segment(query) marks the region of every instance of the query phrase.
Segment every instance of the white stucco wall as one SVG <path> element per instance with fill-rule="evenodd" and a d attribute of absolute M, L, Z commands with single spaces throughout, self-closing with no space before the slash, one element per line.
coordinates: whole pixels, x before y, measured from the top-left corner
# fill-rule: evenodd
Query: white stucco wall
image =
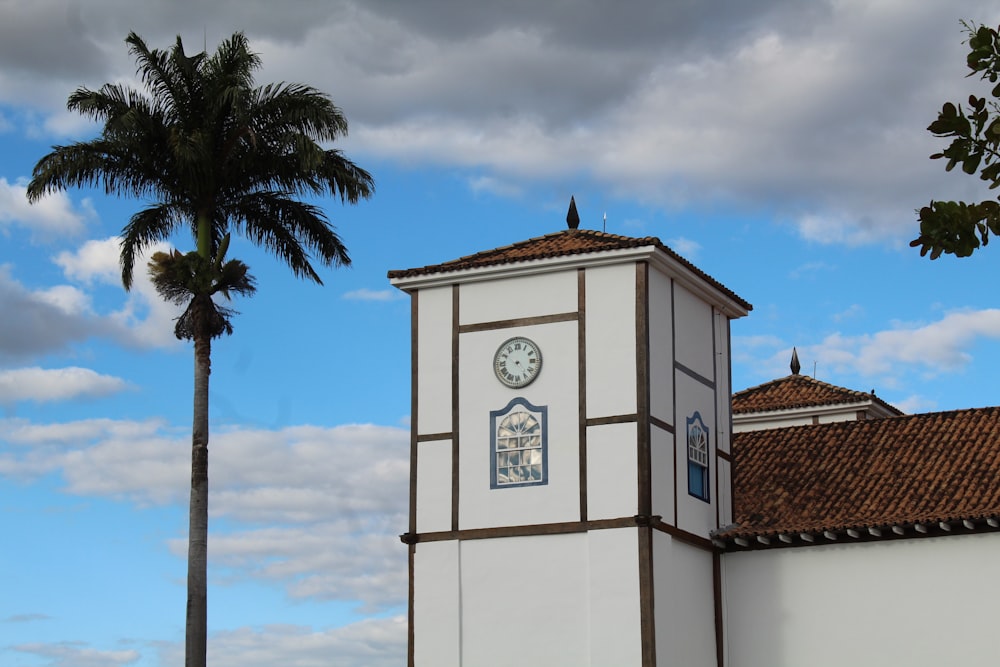
<path fill-rule="evenodd" d="M 462 284 L 460 298 L 460 324 L 471 324 L 550 315 L 556 313 L 576 312 L 577 308 L 577 271 L 572 270 Z"/>
<path fill-rule="evenodd" d="M 635 300 L 636 266 L 629 264 L 586 269 L 586 361 L 587 417 L 592 418 L 636 413 L 636 309 Z"/>
<path fill-rule="evenodd" d="M 996 609 L 1000 593 L 1000 534 L 986 534 L 834 545 L 725 554 L 723 558 L 727 663 L 730 667 L 831 667 L 940 666 L 992 667 L 1000 663 L 996 637 L 1000 614 Z"/>
<path fill-rule="evenodd" d="M 673 525 L 675 521 L 675 485 L 681 481 L 676 472 L 675 440 L 674 435 L 657 427 L 651 427 L 651 448 L 650 459 L 651 463 L 652 501 L 652 513 L 661 517 L 667 523 Z M 686 468 L 684 472 L 685 477 L 683 481 L 686 485 Z"/>
<path fill-rule="evenodd" d="M 659 271 L 651 270 L 649 274 L 649 329 L 650 403 L 651 415 L 669 425 L 674 425 L 673 400 L 673 333 L 670 279 Z"/>
<path fill-rule="evenodd" d="M 452 439 L 444 440 L 426 441 L 417 443 L 417 492 L 416 496 L 417 532 L 447 531 L 451 529 L 452 471 Z"/>
<path fill-rule="evenodd" d="M 452 306 L 452 287 L 438 287 L 420 290 L 418 294 L 417 341 L 417 367 L 418 371 L 417 388 L 418 405 L 417 426 L 419 434 L 446 433 L 452 430 L 451 412 Z"/>
<path fill-rule="evenodd" d="M 679 285 L 674 286 L 674 328 L 676 339 L 675 353 L 677 362 L 705 378 L 712 379 L 714 375 L 713 342 L 712 328 L 713 324 L 713 308 Z"/>
<path fill-rule="evenodd" d="M 420 667 L 461 667 L 461 632 L 460 543 L 456 541 L 418 543 L 414 556 L 414 652 L 415 664 Z"/>
<path fill-rule="evenodd" d="M 415 635 L 415 660 L 417 667 L 641 667 L 641 634 L 638 575 L 638 535 L 634 527 L 573 534 L 422 543 L 416 546 Z M 671 594 L 678 593 L 677 585 L 664 582 Z"/>
<path fill-rule="evenodd" d="M 657 665 L 661 667 L 717 667 L 713 593 L 712 553 L 688 545 L 658 531 L 653 531 L 656 651 Z"/>
<path fill-rule="evenodd" d="M 731 400 L 732 392 L 730 372 L 730 323 L 727 317 L 718 311 L 713 311 L 715 343 L 715 376 L 717 412 L 717 449 L 728 454 L 731 450 L 731 442 L 732 426 L 730 418 L 731 414 Z"/>
<path fill-rule="evenodd" d="M 589 611 L 587 561 L 589 557 L 585 535 L 556 535 L 554 536 L 507 538 L 463 542 L 461 567 L 462 661 L 463 667 L 549 667 L 553 665 L 587 665 L 587 629 Z M 437 667 L 433 663 L 419 667 Z"/>
<path fill-rule="evenodd" d="M 637 436 L 635 423 L 596 426 L 588 428 L 587 447 L 587 491 L 588 519 L 593 520 L 629 517 L 638 514 L 638 485 Z"/>
<path fill-rule="evenodd" d="M 641 611 L 639 601 L 638 566 L 638 531 L 633 528 L 591 531 L 587 536 L 589 551 L 588 573 L 589 591 L 588 605 L 589 611 L 589 661 L 578 664 L 594 667 L 641 667 Z M 551 665 L 571 665 L 567 661 Z"/>

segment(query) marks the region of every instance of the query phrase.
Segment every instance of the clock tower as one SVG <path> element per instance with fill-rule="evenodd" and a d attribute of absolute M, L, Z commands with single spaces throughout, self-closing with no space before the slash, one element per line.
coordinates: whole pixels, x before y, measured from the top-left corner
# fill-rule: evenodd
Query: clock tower
<path fill-rule="evenodd" d="M 722 663 L 721 569 L 710 534 L 731 522 L 729 321 L 747 314 L 752 306 L 653 237 L 635 238 L 573 228 L 436 265 L 389 272 L 392 284 L 411 295 L 412 383 L 409 526 L 402 538 L 409 550 L 409 665 L 419 667 L 536 667 L 571 666 L 648 667 L 671 665 L 716 667 Z"/>

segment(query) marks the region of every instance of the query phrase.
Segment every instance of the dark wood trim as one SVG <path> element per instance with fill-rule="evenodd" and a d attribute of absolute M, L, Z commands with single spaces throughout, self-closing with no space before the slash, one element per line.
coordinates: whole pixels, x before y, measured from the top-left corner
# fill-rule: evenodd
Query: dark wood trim
<path fill-rule="evenodd" d="M 636 317 L 636 384 L 638 489 L 637 510 L 639 515 L 650 515 L 652 511 L 651 431 L 650 426 L 650 378 L 649 355 L 649 264 L 645 262 L 637 262 L 636 267 L 635 301 Z"/>
<path fill-rule="evenodd" d="M 454 284 L 452 290 L 452 309 L 451 346 L 452 350 L 451 387 L 451 423 L 453 436 L 452 441 L 452 478 L 451 501 L 451 530 L 459 530 L 460 473 L 459 461 L 460 449 L 459 420 L 459 355 L 460 285 Z"/>
<path fill-rule="evenodd" d="M 614 424 L 634 423 L 638 421 L 638 414 L 630 414 L 628 415 L 619 415 L 586 419 L 585 425 L 588 427 L 609 425 Z"/>
<path fill-rule="evenodd" d="M 638 560 L 641 646 L 641 667 L 656 667 L 655 623 L 654 594 L 654 574 L 652 540 L 652 528 L 647 526 L 638 527 Z"/>
<path fill-rule="evenodd" d="M 708 378 L 706 378 L 695 371 L 675 360 L 674 363 L 675 369 L 678 370 L 691 378 L 711 389 L 716 390 L 716 382 Z"/>
<path fill-rule="evenodd" d="M 650 416 L 650 424 L 654 426 L 671 434 L 674 434 L 674 427 L 658 418 Z"/>
<path fill-rule="evenodd" d="M 572 521 L 555 523 L 496 527 L 433 532 L 411 535 L 401 536 L 414 543 L 460 540 L 471 540 L 499 538 L 580 533 L 596 530 L 627 528 L 645 525 L 656 525 L 659 517 L 632 516 L 613 519 L 594 520 L 583 522 Z"/>
<path fill-rule="evenodd" d="M 729 481 L 729 501 L 730 513 L 726 522 L 730 522 L 735 520 L 734 500 L 735 496 L 735 468 L 732 457 L 730 458 Z M 731 331 L 731 321 L 727 316 L 726 323 L 727 359 L 729 392 L 732 393 L 732 354 Z M 731 397 L 727 404 L 729 413 L 729 442 L 728 444 L 730 455 L 732 451 L 734 433 Z"/>
<path fill-rule="evenodd" d="M 417 472 L 418 412 L 419 401 L 418 392 L 418 356 L 419 346 L 418 307 L 419 291 L 414 291 L 411 295 L 411 324 L 410 328 L 411 346 L 411 399 L 410 404 L 411 416 L 409 505 L 408 530 L 412 533 L 417 531 L 416 519 L 417 481 Z"/>
<path fill-rule="evenodd" d="M 718 364 L 718 349 L 717 344 L 718 334 L 716 326 L 717 318 L 722 314 L 712 305 L 710 311 L 710 326 L 712 338 L 712 376 L 715 387 L 713 387 L 713 401 L 715 444 L 716 451 L 720 450 L 720 398 L 718 388 L 719 373 Z M 720 483 L 718 458 L 714 463 L 710 461 L 710 478 L 714 473 L 714 488 L 711 500 L 715 510 L 715 527 L 721 526 L 721 512 L 722 504 L 720 494 Z M 727 395 L 726 400 L 731 402 L 731 397 Z"/>
<path fill-rule="evenodd" d="M 579 268 L 577 272 L 578 347 L 578 438 L 579 460 L 579 516 L 581 522 L 586 522 L 588 518 L 588 501 L 587 428 L 588 424 L 587 415 L 587 406 L 586 341 L 586 273 L 584 268 Z"/>
<path fill-rule="evenodd" d="M 417 435 L 415 440 L 419 442 L 438 441 L 451 439 L 453 437 L 453 433 L 449 432 L 437 433 Z"/>
<path fill-rule="evenodd" d="M 548 315 L 478 323 L 458 326 L 458 332 L 463 334 L 468 333 L 537 325 L 571 321 L 576 321 L 579 313 L 573 312 Z"/>
<path fill-rule="evenodd" d="M 712 553 L 713 576 L 713 589 L 714 609 L 717 667 L 724 667 L 724 639 L 722 587 L 721 554 L 716 551 Z"/>
<path fill-rule="evenodd" d="M 717 551 L 711 540 L 664 522 L 660 517 L 652 522 L 652 528 L 668 534 L 672 537 L 691 546 L 707 551 Z"/>
<path fill-rule="evenodd" d="M 671 277 L 670 284 L 670 315 L 671 337 L 671 358 L 672 366 L 671 371 L 672 393 L 672 416 L 675 426 L 677 423 L 677 393 L 678 389 L 676 360 L 677 356 L 676 305 L 676 281 Z M 678 503 L 679 471 L 677 445 L 678 435 L 675 429 L 672 442 L 673 496 L 673 506 L 674 510 L 672 522 L 675 526 L 678 522 Z"/>
<path fill-rule="evenodd" d="M 409 580 L 408 589 L 408 609 L 407 613 L 408 619 L 407 644 L 407 663 L 408 667 L 415 667 L 414 650 L 414 630 L 415 606 L 414 602 L 415 598 L 415 571 L 414 567 L 415 553 L 416 546 L 413 543 L 408 546 L 408 576 Z"/>
<path fill-rule="evenodd" d="M 732 455 L 729 453 L 717 447 L 716 450 L 716 454 L 717 458 L 720 458 L 732 464 Z"/>

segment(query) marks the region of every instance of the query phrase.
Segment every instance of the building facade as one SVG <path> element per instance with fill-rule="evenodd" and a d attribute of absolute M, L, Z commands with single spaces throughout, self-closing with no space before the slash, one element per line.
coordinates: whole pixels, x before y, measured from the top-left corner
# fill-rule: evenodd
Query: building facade
<path fill-rule="evenodd" d="M 759 494 L 743 493 L 733 425 L 730 378 L 730 322 L 749 313 L 751 305 L 653 238 L 632 238 L 574 228 L 437 265 L 390 272 L 391 283 L 410 294 L 412 351 L 411 474 L 409 526 L 402 538 L 409 551 L 409 665 L 477 667 L 583 665 L 615 667 L 844 664 L 802 657 L 830 615 L 802 613 L 798 606 L 821 609 L 824 584 L 839 594 L 856 584 L 873 587 L 857 594 L 879 596 L 879 569 L 865 569 L 885 545 L 866 532 L 856 556 L 837 556 L 845 541 L 825 546 L 821 525 L 777 534 Z M 922 556 L 897 572 L 902 580 L 919 571 Z M 899 414 L 889 405 L 871 400 L 877 417 Z M 989 545 L 981 554 L 991 556 L 997 537 L 968 535 Z M 758 425 L 768 407 L 760 400 L 750 411 Z M 788 406 L 770 412 L 778 422 L 787 417 Z M 813 406 L 817 421 L 832 409 Z M 801 406 L 789 409 L 800 419 Z"/>

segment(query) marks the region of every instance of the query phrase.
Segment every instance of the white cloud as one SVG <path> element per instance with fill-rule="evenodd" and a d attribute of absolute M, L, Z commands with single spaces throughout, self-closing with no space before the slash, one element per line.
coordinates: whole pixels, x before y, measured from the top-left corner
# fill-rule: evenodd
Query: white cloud
<path fill-rule="evenodd" d="M 47 661 L 44 667 L 107 667 L 115 665 L 125 665 L 136 662 L 140 657 L 140 653 L 135 650 L 100 650 L 89 647 L 79 642 L 62 642 L 49 644 L 41 643 L 34 643 L 16 644 L 10 647 L 14 651 L 35 656 Z"/>
<path fill-rule="evenodd" d="M 0 403 L 11 403 L 25 400 L 39 402 L 59 401 L 77 398 L 90 398 L 104 396 L 120 392 L 127 388 L 127 383 L 120 378 L 99 374 L 90 369 L 75 367 L 48 369 L 35 367 L 6 370 L 0 370 Z"/>
<path fill-rule="evenodd" d="M 478 176 L 467 179 L 468 186 L 474 193 L 486 193 L 509 198 L 520 196 L 523 192 L 522 188 L 510 182 L 505 182 L 497 178 L 490 176 Z"/>
<path fill-rule="evenodd" d="M 111 335 L 112 331 L 108 324 L 89 314 L 88 297 L 70 286 L 61 286 L 35 292 L 29 291 L 12 277 L 9 266 L 0 266 L 0 312 L 17 315 L 0 318 L 0 359 L 26 359 L 53 352 L 65 350 L 71 344 L 100 334 Z"/>
<path fill-rule="evenodd" d="M 127 294 L 118 287 L 113 288 L 125 299 L 119 310 L 107 313 L 94 312 L 92 293 L 95 288 L 91 281 L 114 282 L 109 273 L 110 242 L 86 243 L 79 253 L 62 253 L 55 260 L 73 280 L 83 280 L 83 286 L 57 285 L 34 291 L 29 290 L 12 277 L 10 266 L 0 265 L 0 312 L 17 313 L 16 317 L 0 318 L 0 361 L 11 359 L 20 361 L 67 350 L 74 344 L 92 338 L 110 339 L 135 347 L 174 347 L 179 344 L 173 334 L 174 322 L 182 308 L 160 299 L 145 272 L 138 272 L 132 291 Z"/>
<path fill-rule="evenodd" d="M 89 284 L 96 279 L 102 283 L 120 284 L 121 276 L 119 264 L 120 246 L 120 237 L 115 236 L 100 240 L 88 240 L 75 251 L 62 251 L 52 260 L 62 269 L 65 276 L 70 279 Z"/>
<path fill-rule="evenodd" d="M 343 294 L 343 299 L 365 301 L 377 301 L 381 302 L 402 299 L 405 295 L 398 290 L 393 289 L 377 290 L 373 290 L 366 288 L 350 291 Z"/>
<path fill-rule="evenodd" d="M 823 261 L 816 261 L 806 263 L 798 266 L 789 272 L 789 278 L 795 280 L 807 277 L 814 277 L 819 273 L 833 270 L 834 267 Z"/>
<path fill-rule="evenodd" d="M 91 203 L 85 199 L 77 210 L 66 192 L 57 192 L 46 196 L 33 204 L 29 204 L 26 195 L 27 180 L 20 179 L 13 183 L 8 182 L 6 178 L 0 177 L 0 229 L 5 225 L 17 225 L 30 230 L 37 236 L 72 235 L 82 232 L 85 221 L 94 215 Z"/>
<path fill-rule="evenodd" d="M 67 110 L 63 110 L 51 114 L 44 119 L 43 127 L 36 131 L 41 136 L 71 137 L 92 136 L 97 133 L 99 128 L 92 120 L 77 113 L 72 113 Z"/>
<path fill-rule="evenodd" d="M 216 667 L 323 667 L 398 667 L 406 662 L 407 621 L 404 615 L 384 618 L 372 618 L 341 627 L 320 630 L 296 625 L 270 625 L 259 628 L 247 627 L 210 634 L 208 644 L 208 663 Z M 183 645 L 171 644 L 160 648 L 159 665 L 183 665 Z"/>
<path fill-rule="evenodd" d="M 175 320 L 183 310 L 180 306 L 164 301 L 156 292 L 145 269 L 146 257 L 157 251 L 166 250 L 169 246 L 165 243 L 157 243 L 137 258 L 132 289 L 126 294 L 121 286 L 120 251 L 120 238 L 116 236 L 98 240 L 89 240 L 74 251 L 62 251 L 53 260 L 63 271 L 67 278 L 91 287 L 96 283 L 116 286 L 126 298 L 120 309 L 105 316 L 118 329 L 118 338 L 124 342 L 141 347 L 175 347 L 178 343 L 173 333 Z"/>
<path fill-rule="evenodd" d="M 865 245 L 894 238 L 898 235 L 898 220 L 890 224 L 876 223 L 869 216 L 857 217 L 858 213 L 832 213 L 827 211 L 819 214 L 803 214 L 795 223 L 801 236 L 808 240 L 824 244 L 837 244 L 851 246 Z M 911 227 L 915 226 L 912 220 L 906 220 Z"/>
<path fill-rule="evenodd" d="M 50 305 L 68 315 L 85 315 L 91 312 L 91 296 L 76 287 L 68 285 L 58 285 L 36 291 L 32 294 L 39 302 Z"/>
<path fill-rule="evenodd" d="M 892 329 L 861 336 L 828 335 L 818 346 L 810 348 L 816 358 L 829 360 L 835 368 L 846 368 L 865 375 L 891 374 L 901 365 L 905 368 L 921 368 L 936 373 L 955 371 L 969 363 L 972 357 L 969 351 L 974 341 L 979 338 L 1000 339 L 1000 308 L 975 311 L 959 311 L 946 314 L 941 320 L 928 324 L 911 324 L 901 323 Z"/>
<path fill-rule="evenodd" d="M 572 13 L 527 4 L 497 7 L 476 3 L 456 10 L 452 3 L 429 0 L 417 12 L 406 3 L 298 2 L 294 14 L 276 12 L 266 3 L 250 0 L 241 4 L 241 21 L 266 66 L 261 79 L 303 80 L 332 93 L 352 121 L 347 150 L 394 160 L 476 168 L 469 187 L 506 196 L 555 181 L 583 180 L 604 191 L 668 207 L 692 202 L 759 210 L 796 226 L 802 236 L 824 243 L 848 244 L 908 241 L 914 225 L 913 209 L 934 195 L 945 199 L 982 191 L 975 179 L 944 179 L 939 165 L 926 158 L 941 147 L 924 129 L 944 99 L 964 99 L 969 91 L 959 18 L 950 4 L 923 3 L 918 10 L 894 0 L 798 3 L 781 0 L 722 4 L 636 2 L 612 9 L 601 3 L 579 2 Z M 206 5 L 193 14 L 161 1 L 135 6 L 110 0 L 90 2 L 67 22 L 49 21 L 54 2 L 47 0 L 16 13 L 0 30 L 0 95 L 9 102 L 32 102 L 50 110 L 41 132 L 78 133 L 80 120 L 62 110 L 67 92 L 75 85 L 132 80 L 134 67 L 120 41 L 128 28 L 138 29 L 152 45 L 168 46 L 176 33 L 199 47 L 207 33 L 210 45 L 229 32 L 231 23 L 222 6 Z M 965 16 L 987 16 L 994 10 L 989 0 L 968 0 Z M 59 43 L 57 54 L 37 45 Z"/>
<path fill-rule="evenodd" d="M 31 613 L 27 613 L 23 614 L 18 614 L 6 617 L 1 622 L 8 623 L 29 623 L 33 622 L 51 620 L 52 617 L 45 614 Z"/>
<path fill-rule="evenodd" d="M 277 430 L 233 429 L 214 432 L 210 445 L 212 452 L 210 512 L 213 519 L 224 519 L 227 528 L 213 533 L 210 557 L 213 568 L 226 578 L 257 579 L 284 586 L 290 597 L 349 600 L 364 610 L 387 609 L 403 603 L 406 584 L 406 552 L 396 536 L 405 531 L 409 473 L 408 433 L 405 429 L 367 425 L 328 427 L 298 426 Z M 190 434 L 186 429 L 173 429 L 158 421 L 138 422 L 95 420 L 43 425 L 11 419 L 0 421 L 0 442 L 10 443 L 0 456 L 0 475 L 23 479 L 59 472 L 70 494 L 124 499 L 141 506 L 186 503 L 190 488 Z M 170 542 L 172 550 L 181 557 L 186 549 L 186 538 L 180 535 Z"/>
<path fill-rule="evenodd" d="M 698 254 L 701 249 L 701 245 L 695 241 L 681 237 L 670 239 L 667 243 L 668 246 L 687 259 L 692 261 L 696 259 Z"/>
<path fill-rule="evenodd" d="M 909 379 L 919 375 L 921 379 L 960 372 L 972 362 L 975 345 L 979 340 L 1000 340 L 1000 309 L 979 310 L 962 310 L 945 313 L 938 321 L 927 323 L 895 323 L 891 328 L 867 334 L 848 335 L 837 332 L 828 334 L 818 343 L 797 346 L 804 374 L 812 375 L 814 366 L 819 370 L 819 379 L 851 387 L 862 379 L 884 389 L 898 389 L 907 386 Z M 753 368 L 750 375 L 762 382 L 788 374 L 792 348 L 779 338 L 770 336 L 745 337 L 733 336 L 733 360 Z M 913 410 L 933 407 L 933 403 L 919 396 L 910 395 L 900 401 Z M 837 378 L 852 377 L 849 383 Z M 774 350 L 768 357 L 768 348 Z"/>
<path fill-rule="evenodd" d="M 917 395 L 911 395 L 900 399 L 893 400 L 892 405 L 907 414 L 914 414 L 936 410 L 938 406 L 932 401 Z"/>

